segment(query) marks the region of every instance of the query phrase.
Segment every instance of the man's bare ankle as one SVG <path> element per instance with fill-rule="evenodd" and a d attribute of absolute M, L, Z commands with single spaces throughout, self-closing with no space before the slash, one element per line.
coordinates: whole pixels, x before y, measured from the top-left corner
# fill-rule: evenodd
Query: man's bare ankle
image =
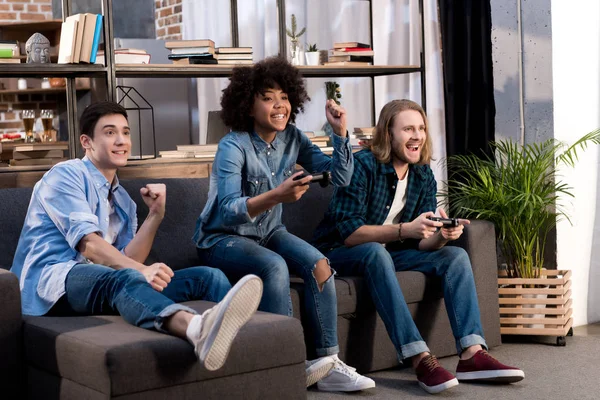
<path fill-rule="evenodd" d="M 412 367 L 415 369 L 419 364 L 421 360 L 431 354 L 428 352 L 423 352 L 421 353 L 416 355 L 412 357 L 411 358 Z"/>
<path fill-rule="evenodd" d="M 459 358 L 462 360 L 466 360 L 472 358 L 478 351 L 483 349 L 484 348 L 480 345 L 475 345 L 467 348 L 460 354 Z"/>

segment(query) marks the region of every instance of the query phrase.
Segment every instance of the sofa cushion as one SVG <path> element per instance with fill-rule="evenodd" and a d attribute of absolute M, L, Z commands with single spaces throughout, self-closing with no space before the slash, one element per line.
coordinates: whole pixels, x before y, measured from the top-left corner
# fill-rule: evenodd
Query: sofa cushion
<path fill-rule="evenodd" d="M 360 277 L 341 277 L 337 276 L 335 280 L 337 299 L 337 314 L 341 315 L 372 312 L 374 308 L 370 295 L 367 289 L 364 285 L 364 280 Z M 429 300 L 434 300 L 442 298 L 443 294 L 440 280 L 436 278 L 428 278 L 423 273 L 414 271 L 404 271 L 395 273 L 407 304 L 416 303 L 421 301 L 425 298 Z M 292 299 L 294 315 L 298 317 L 300 310 L 300 304 L 304 288 L 302 279 L 294 276 L 291 280 Z"/>
<path fill-rule="evenodd" d="M 29 203 L 32 191 L 32 188 L 10 188 L 0 190 L 0 215 L 1 219 L 0 230 L 0 268 L 7 269 L 11 268 L 14 256 Z"/>
<path fill-rule="evenodd" d="M 201 367 L 195 356 L 193 348 L 186 340 L 130 325 L 118 316 L 42 317 L 26 317 L 24 329 L 24 341 L 28 364 L 38 369 L 74 382 L 99 392 L 115 396 L 187 384 L 199 381 L 229 376 L 295 364 L 304 363 L 305 351 L 302 327 L 297 319 L 266 313 L 258 312 L 240 331 L 233 344 L 227 361 L 221 370 L 212 372 Z M 201 301 L 185 303 L 200 312 L 208 308 L 214 303 Z"/>
<path fill-rule="evenodd" d="M 312 184 L 307 192 L 303 195 L 301 199 L 292 203 L 283 203 L 282 221 L 289 232 L 305 240 L 310 242 L 317 226 L 323 218 L 333 194 L 333 185 L 323 188 L 316 184 Z"/>
<path fill-rule="evenodd" d="M 165 183 L 167 190 L 167 196 L 165 216 L 156 235 L 147 263 L 162 262 L 168 265 L 175 270 L 187 267 L 199 265 L 195 246 L 192 240 L 197 220 L 207 199 L 209 186 L 209 179 L 148 179 L 122 180 L 121 184 L 137 204 L 137 213 L 140 226 L 148 214 L 148 208 L 145 204 L 139 192 L 140 188 L 151 183 Z"/>

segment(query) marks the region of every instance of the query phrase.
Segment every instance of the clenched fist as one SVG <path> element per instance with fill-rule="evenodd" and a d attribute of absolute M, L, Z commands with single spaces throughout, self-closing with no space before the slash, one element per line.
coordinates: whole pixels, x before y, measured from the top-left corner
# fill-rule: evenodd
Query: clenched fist
<path fill-rule="evenodd" d="M 155 263 L 149 266 L 145 266 L 139 271 L 143 274 L 147 281 L 152 287 L 154 289 L 161 292 L 167 287 L 171 280 L 174 275 L 172 269 L 163 263 Z"/>
<path fill-rule="evenodd" d="M 165 211 L 166 199 L 166 186 L 163 184 L 149 184 L 140 189 L 140 193 L 145 203 L 149 209 L 149 215 L 154 214 L 164 218 Z"/>

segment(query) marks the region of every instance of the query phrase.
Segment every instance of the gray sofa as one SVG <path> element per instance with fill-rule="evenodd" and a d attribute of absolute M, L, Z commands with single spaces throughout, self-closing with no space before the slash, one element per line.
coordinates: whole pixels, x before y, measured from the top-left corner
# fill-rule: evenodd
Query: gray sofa
<path fill-rule="evenodd" d="M 10 268 L 32 189 L 0 189 L 0 268 L 0 382 L 4 393 L 17 393 L 16 398 L 108 399 L 201 398 L 288 399 L 305 398 L 304 377 L 304 359 L 312 353 L 310 346 L 305 346 L 302 325 L 302 280 L 292 277 L 292 297 L 295 319 L 260 312 L 240 331 L 224 368 L 214 372 L 204 370 L 197 363 L 191 346 L 185 340 L 130 326 L 118 316 L 33 317 L 21 316 L 18 283 L 14 275 L 4 270 Z M 395 350 L 360 278 L 336 278 L 338 302 L 338 333 L 340 345 L 340 357 L 363 373 L 398 366 Z M 159 181 L 167 184 L 167 211 L 148 261 L 163 261 L 175 269 L 199 264 L 190 239 L 198 216 L 206 200 L 209 179 L 164 179 Z M 473 221 L 458 244 L 467 249 L 472 261 L 486 339 L 491 347 L 500 344 L 496 274 L 496 256 L 493 226 L 489 222 Z M 400 272 L 398 278 L 416 322 L 433 352 L 440 357 L 455 354 L 454 342 L 441 293 L 440 282 L 416 272 Z M 284 222 L 290 231 L 307 240 L 323 215 L 332 192 L 331 188 L 323 189 L 315 185 L 299 202 L 284 206 Z M 140 222 L 146 216 L 146 208 L 139 196 L 139 187 L 157 180 L 121 181 L 137 203 Z M 211 303 L 196 300 L 187 304 L 200 311 L 210 307 Z"/>

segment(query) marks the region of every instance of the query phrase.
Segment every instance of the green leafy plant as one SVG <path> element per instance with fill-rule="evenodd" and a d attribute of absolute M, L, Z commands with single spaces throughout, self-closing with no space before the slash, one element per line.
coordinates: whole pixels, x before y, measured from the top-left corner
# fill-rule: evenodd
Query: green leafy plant
<path fill-rule="evenodd" d="M 333 99 L 339 106 L 340 102 L 339 99 L 341 99 L 342 98 L 341 89 L 338 83 L 334 81 L 327 81 L 326 83 L 325 81 L 327 99 Z"/>
<path fill-rule="evenodd" d="M 447 187 L 439 193 L 442 197 L 441 203 L 449 206 L 450 215 L 456 217 L 484 219 L 494 223 L 500 248 L 507 264 L 509 277 L 530 278 L 538 278 L 544 263 L 544 249 L 548 233 L 563 217 L 570 221 L 561 200 L 566 196 L 573 197 L 572 188 L 555 173 L 560 166 L 573 167 L 578 159 L 578 150 L 583 150 L 591 143 L 600 143 L 600 130 L 596 130 L 584 136 L 570 146 L 552 139 L 539 143 L 527 144 L 522 146 L 510 140 L 492 143 L 494 157 L 480 158 L 474 155 L 447 157 L 448 175 Z"/>
<path fill-rule="evenodd" d="M 318 51 L 317 44 L 315 43 L 313 44 L 309 44 L 307 50 L 307 52 L 316 52 Z"/>
<path fill-rule="evenodd" d="M 306 32 L 306 28 L 302 28 L 298 33 L 297 30 L 297 22 L 295 14 L 291 14 L 291 29 L 287 28 L 286 29 L 286 33 L 293 43 L 297 45 L 298 41 L 299 38 Z"/>

